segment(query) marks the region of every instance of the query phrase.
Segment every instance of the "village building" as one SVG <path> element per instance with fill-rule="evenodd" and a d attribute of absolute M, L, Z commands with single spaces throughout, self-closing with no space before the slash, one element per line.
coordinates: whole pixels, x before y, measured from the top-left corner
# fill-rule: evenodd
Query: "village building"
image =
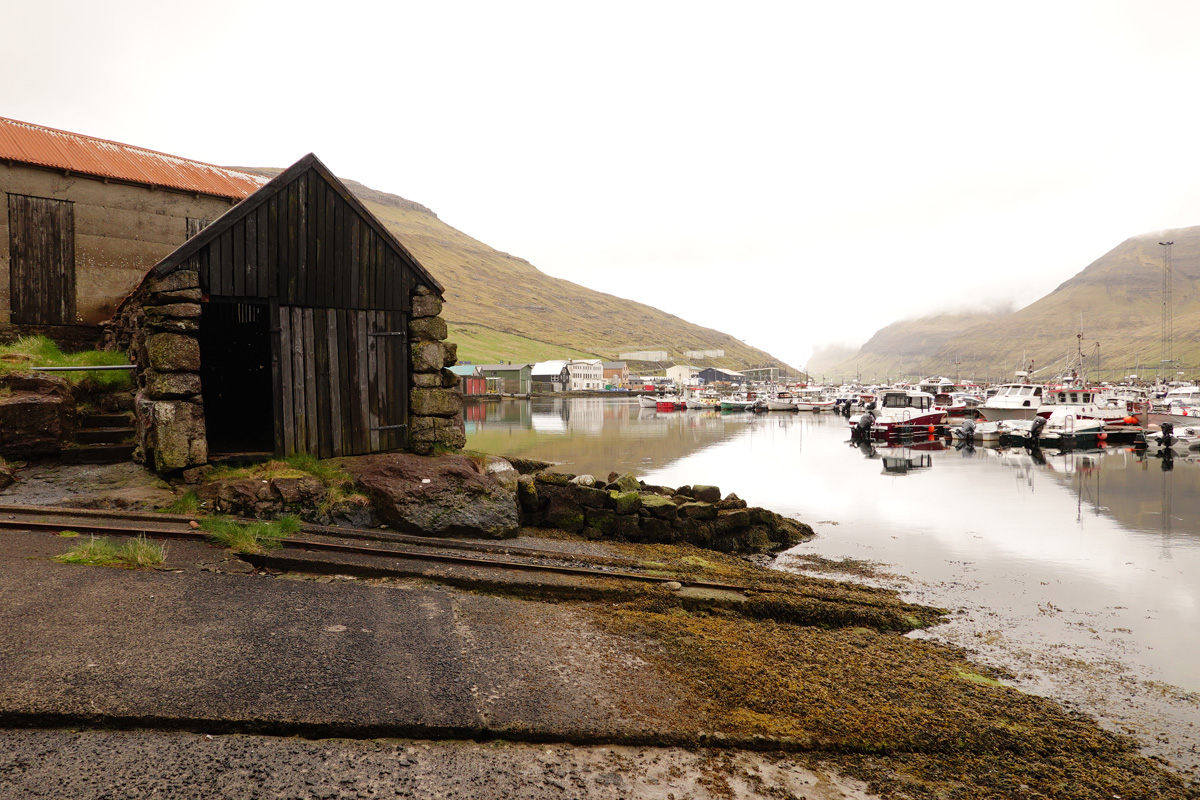
<path fill-rule="evenodd" d="M 482 396 L 487 393 L 487 379 L 481 372 L 479 366 L 467 364 L 448 367 L 449 371 L 458 376 L 460 390 L 464 397 L 473 397 Z"/>
<path fill-rule="evenodd" d="M 673 381 L 676 387 L 683 388 L 695 383 L 702 370 L 698 367 L 690 365 L 674 365 L 665 369 L 665 375 Z"/>
<path fill-rule="evenodd" d="M 574 359 L 567 362 L 569 378 L 568 386 L 570 391 L 585 391 L 600 390 L 604 388 L 604 380 L 602 362 L 598 359 Z"/>
<path fill-rule="evenodd" d="M 780 382 L 782 371 L 779 367 L 773 367 L 750 368 L 739 371 L 751 382 L 764 383 L 776 383 Z"/>
<path fill-rule="evenodd" d="M 715 368 L 708 368 L 701 371 L 696 377 L 706 384 L 720 383 L 735 384 L 744 384 L 748 382 L 746 376 L 740 372 Z"/>
<path fill-rule="evenodd" d="M 603 376 L 605 388 L 616 389 L 625 389 L 629 388 L 630 382 L 630 375 L 626 361 L 608 361 L 602 362 Z"/>
<path fill-rule="evenodd" d="M 109 346 L 126 348 L 136 368 L 138 457 L 160 472 L 204 465 L 212 453 L 260 452 L 329 458 L 399 449 L 428 454 L 437 446 L 460 447 L 465 443 L 458 378 L 445 367 L 456 363 L 456 346 L 446 342 L 447 326 L 441 316 L 443 288 L 408 251 L 312 153 L 278 175 L 158 262 L 119 309 L 108 338 Z"/>
<path fill-rule="evenodd" d="M 533 390 L 543 392 L 561 392 L 566 390 L 570 383 L 570 374 L 567 360 L 551 360 L 533 364 L 531 371 L 531 379 Z"/>
<path fill-rule="evenodd" d="M 480 372 L 489 382 L 489 393 L 493 393 L 491 386 L 496 385 L 496 393 L 512 395 L 526 395 L 532 392 L 532 373 L 534 365 L 528 363 L 487 364 L 479 365 Z"/>
<path fill-rule="evenodd" d="M 91 347 L 99 340 L 101 326 L 150 269 L 202 228 L 267 183 L 265 177 L 172 156 L 150 150 L 0 117 L 0 198 L 6 206 L 0 211 L 0 341 L 10 341 L 25 334 L 44 334 L 65 347 Z"/>

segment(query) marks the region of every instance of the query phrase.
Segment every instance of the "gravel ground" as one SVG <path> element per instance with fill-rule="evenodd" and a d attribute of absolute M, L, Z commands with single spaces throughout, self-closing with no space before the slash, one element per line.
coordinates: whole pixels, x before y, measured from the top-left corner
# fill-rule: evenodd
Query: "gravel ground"
<path fill-rule="evenodd" d="M 795 760 L 742 752 L 691 751 L 674 748 L 580 747 L 557 745 L 396 740 L 313 740 L 236 735 L 218 736 L 178 733 L 35 730 L 0 730 L 0 796 L 12 800 L 43 798 L 90 800 L 278 799 L 421 798 L 526 798 L 530 800 L 641 798 L 648 800 L 735 800 L 766 797 L 817 800 L 866 800 L 871 797 L 860 784 L 820 768 L 812 769 Z"/>

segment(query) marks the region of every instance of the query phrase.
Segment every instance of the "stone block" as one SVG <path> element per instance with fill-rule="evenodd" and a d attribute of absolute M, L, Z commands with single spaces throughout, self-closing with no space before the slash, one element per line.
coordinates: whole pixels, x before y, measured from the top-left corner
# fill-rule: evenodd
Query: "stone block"
<path fill-rule="evenodd" d="M 424 372 L 426 373 L 418 372 L 412 374 L 412 385 L 416 388 L 444 388 L 444 381 L 442 375 L 438 373 Z"/>
<path fill-rule="evenodd" d="M 721 492 L 718 487 L 709 485 L 696 485 L 691 488 L 691 495 L 695 500 L 710 503 L 718 503 L 721 499 Z"/>
<path fill-rule="evenodd" d="M 200 285 L 198 272 L 190 270 L 177 270 L 154 280 L 150 288 L 152 292 L 163 293 L 189 289 L 199 289 Z"/>
<path fill-rule="evenodd" d="M 465 429 L 461 415 L 448 418 L 435 418 L 435 442 L 453 449 L 462 449 L 466 443 Z"/>
<path fill-rule="evenodd" d="M 414 373 L 439 373 L 444 366 L 449 366 L 445 363 L 446 349 L 445 343 L 440 342 L 418 342 L 411 345 L 411 365 Z M 453 361 L 448 365 L 453 365 Z"/>
<path fill-rule="evenodd" d="M 610 483 L 616 483 L 619 489 L 623 492 L 639 492 L 641 489 L 641 483 L 635 476 L 630 473 L 626 473 L 617 477 L 614 481 L 610 481 Z"/>
<path fill-rule="evenodd" d="M 415 342 L 444 341 L 448 335 L 447 325 L 443 319 L 437 316 L 410 319 L 408 323 L 408 331 L 411 341 Z"/>
<path fill-rule="evenodd" d="M 455 391 L 443 389 L 415 388 L 410 391 L 410 413 L 417 416 L 451 417 L 461 413 L 462 407 L 462 396 Z"/>
<path fill-rule="evenodd" d="M 198 343 L 194 337 L 173 333 L 156 333 L 147 337 L 146 342 L 147 355 L 150 368 L 160 372 L 189 372 L 198 373 L 200 369 L 200 351 Z"/>
<path fill-rule="evenodd" d="M 609 505 L 620 515 L 635 515 L 641 507 L 641 502 L 639 494 L 635 491 L 627 492 L 609 491 Z"/>
<path fill-rule="evenodd" d="M 596 529 L 606 535 L 611 535 L 615 524 L 616 516 L 612 510 L 599 508 L 583 508 L 585 526 Z"/>
<path fill-rule="evenodd" d="M 582 485 L 572 485 L 572 494 L 577 503 L 584 507 L 595 508 L 604 508 L 609 500 L 608 492 Z"/>
<path fill-rule="evenodd" d="M 441 298 L 435 295 L 429 294 L 430 295 L 417 296 L 412 299 L 412 308 L 411 313 L 412 317 L 417 318 L 435 317 L 441 314 L 443 306 L 443 302 Z"/>
<path fill-rule="evenodd" d="M 676 519 L 678 515 L 678 508 L 671 499 L 660 495 L 649 493 L 641 493 L 640 497 L 642 508 L 649 511 L 650 515 L 656 518 L 670 521 Z"/>
<path fill-rule="evenodd" d="M 715 506 L 710 503 L 702 502 L 686 502 L 678 507 L 678 511 L 685 518 L 696 520 L 714 520 L 718 517 L 718 512 Z"/>
<path fill-rule="evenodd" d="M 536 483 L 531 475 L 520 475 L 517 480 L 517 495 L 520 506 L 523 511 L 530 514 L 538 512 L 539 507 L 539 501 Z"/>
<path fill-rule="evenodd" d="M 195 319 L 201 317 L 201 303 L 176 302 L 163 305 L 148 306 L 144 308 L 147 322 L 151 322 L 155 318 L 170 318 Z"/>
<path fill-rule="evenodd" d="M 443 354 L 443 362 L 442 366 L 447 367 L 454 366 L 457 362 L 457 344 L 450 342 L 442 342 Z"/>
<path fill-rule="evenodd" d="M 155 291 L 151 292 L 148 298 L 148 304 L 153 305 L 162 305 L 181 302 L 192 303 L 200 303 L 203 299 L 203 291 L 198 287 L 169 291 Z"/>
<path fill-rule="evenodd" d="M 582 530 L 585 522 L 583 510 L 576 504 L 562 497 L 553 497 L 550 502 L 545 512 L 545 524 L 550 527 L 577 533 Z"/>
<path fill-rule="evenodd" d="M 636 515 L 631 515 L 621 516 L 619 515 L 614 518 L 612 530 L 612 535 L 616 538 L 634 542 L 641 541 L 643 536 L 639 519 Z"/>
<path fill-rule="evenodd" d="M 177 399 L 195 396 L 201 394 L 201 381 L 198 374 L 190 372 L 158 372 L 154 370 L 147 370 L 144 374 L 145 392 L 148 398 L 155 400 Z"/>
<path fill-rule="evenodd" d="M 153 429 L 153 466 L 156 472 L 171 472 L 205 464 L 207 460 L 206 431 L 202 406 L 186 401 L 152 401 L 150 405 L 150 424 Z"/>

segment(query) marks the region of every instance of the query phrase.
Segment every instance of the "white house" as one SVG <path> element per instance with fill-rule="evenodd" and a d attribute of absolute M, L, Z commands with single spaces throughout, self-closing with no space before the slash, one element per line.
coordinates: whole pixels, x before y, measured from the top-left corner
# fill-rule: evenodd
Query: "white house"
<path fill-rule="evenodd" d="M 570 377 L 568 389 L 571 391 L 590 390 L 597 390 L 605 388 L 602 361 L 598 359 L 592 360 L 572 360 L 567 362 L 567 367 Z"/>
<path fill-rule="evenodd" d="M 666 377 L 672 380 L 677 387 L 681 389 L 695 383 L 697 377 L 701 371 L 701 368 L 690 365 L 675 365 L 665 370 Z"/>

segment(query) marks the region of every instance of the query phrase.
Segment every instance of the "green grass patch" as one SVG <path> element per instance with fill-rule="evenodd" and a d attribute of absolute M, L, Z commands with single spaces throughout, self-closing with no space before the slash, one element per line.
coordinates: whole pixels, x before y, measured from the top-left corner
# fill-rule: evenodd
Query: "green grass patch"
<path fill-rule="evenodd" d="M 457 345 L 460 363 L 491 364 L 510 362 L 515 364 L 534 363 L 556 358 L 590 359 L 600 357 L 596 354 L 565 346 L 536 340 L 514 333 L 506 333 L 475 324 L 457 322 L 448 324 L 448 338 Z"/>
<path fill-rule="evenodd" d="M 202 511 L 201 502 L 199 498 L 194 490 L 189 489 L 183 494 L 179 496 L 170 504 L 162 508 L 158 509 L 158 513 L 165 513 L 185 515 L 196 515 Z"/>
<path fill-rule="evenodd" d="M 239 553 L 254 554 L 259 555 L 277 549 L 282 545 L 282 541 L 300 530 L 301 522 L 297 517 L 289 515 L 273 521 L 242 522 L 226 517 L 211 517 L 202 521 L 199 526 L 208 534 L 210 541 Z"/>
<path fill-rule="evenodd" d="M 64 538 L 74 538 L 80 536 L 79 532 L 72 530 L 61 530 L 57 535 Z"/>
<path fill-rule="evenodd" d="M 108 351 L 90 350 L 73 353 L 63 353 L 55 343 L 44 336 L 25 336 L 10 344 L 0 346 L 0 374 L 35 371 L 40 367 L 85 367 L 128 365 L 129 361 L 124 353 Z M 94 372 L 79 372 L 57 373 L 72 383 L 91 382 L 102 388 L 111 389 L 130 388 L 132 378 L 129 370 L 102 370 Z"/>
<path fill-rule="evenodd" d="M 68 551 L 54 558 L 58 563 L 106 566 L 134 569 L 155 567 L 164 561 L 166 550 L 163 544 L 146 539 L 142 534 L 137 537 L 120 543 L 106 537 L 91 537 L 78 543 Z M 79 535 L 72 531 L 62 531 L 61 536 Z"/>

